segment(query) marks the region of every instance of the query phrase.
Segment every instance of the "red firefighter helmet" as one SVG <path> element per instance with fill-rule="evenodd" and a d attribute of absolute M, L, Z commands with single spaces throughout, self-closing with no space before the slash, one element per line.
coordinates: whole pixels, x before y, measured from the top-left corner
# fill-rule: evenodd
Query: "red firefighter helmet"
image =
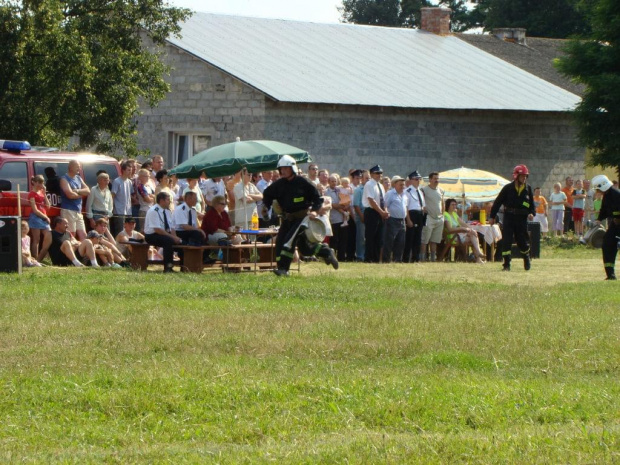
<path fill-rule="evenodd" d="M 518 176 L 523 174 L 524 175 L 529 176 L 529 171 L 526 165 L 522 164 L 515 166 L 515 167 L 513 171 L 513 179 L 517 179 Z"/>

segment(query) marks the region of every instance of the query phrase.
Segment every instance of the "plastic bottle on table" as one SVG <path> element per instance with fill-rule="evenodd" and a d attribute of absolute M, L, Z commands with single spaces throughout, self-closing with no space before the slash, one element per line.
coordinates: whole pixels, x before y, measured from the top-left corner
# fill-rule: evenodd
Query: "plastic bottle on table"
<path fill-rule="evenodd" d="M 259 223 L 258 214 L 255 210 L 252 215 L 251 222 L 251 230 L 255 230 L 255 231 L 259 229 Z"/>

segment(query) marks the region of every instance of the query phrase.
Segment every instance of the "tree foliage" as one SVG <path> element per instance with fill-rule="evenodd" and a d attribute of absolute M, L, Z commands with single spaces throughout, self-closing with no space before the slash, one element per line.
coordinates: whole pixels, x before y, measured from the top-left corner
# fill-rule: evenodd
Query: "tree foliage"
<path fill-rule="evenodd" d="M 121 148 L 130 154 L 136 154 L 135 131 L 135 118 L 139 113 L 139 103 L 143 101 L 152 106 L 164 97 L 169 88 L 164 79 L 167 70 L 156 52 L 144 48 L 144 38 L 161 45 L 166 38 L 179 32 L 179 23 L 189 16 L 188 10 L 169 7 L 161 0 L 0 0 L 0 138 L 28 140 L 36 145 L 65 145 L 71 136 L 78 136 L 82 147 L 96 146 L 99 151 L 110 151 Z"/>
<path fill-rule="evenodd" d="M 581 103 L 576 107 L 575 114 L 579 128 L 579 136 L 582 143 L 592 150 L 591 164 L 615 168 L 620 176 L 620 3 L 616 0 L 598 0 L 592 15 L 592 34 L 588 40 L 571 40 L 566 49 L 567 55 L 557 61 L 558 68 L 562 73 L 586 86 L 586 91 Z"/>
<path fill-rule="evenodd" d="M 528 35 L 539 37 L 566 38 L 572 35 L 589 33 L 587 15 L 591 3 L 597 0 L 482 0 L 472 9 L 468 9 L 465 0 L 343 0 L 341 11 L 343 21 L 352 23 L 399 27 L 420 27 L 420 10 L 424 7 L 442 6 L 452 9 L 451 28 L 453 32 L 461 32 L 476 28 L 482 28 L 489 31 L 495 28 L 526 28 Z"/>
<path fill-rule="evenodd" d="M 402 27 L 420 27 L 421 8 L 426 7 L 443 6 L 452 9 L 451 27 L 454 32 L 461 32 L 471 27 L 470 16 L 464 0 L 441 0 L 437 1 L 427 0 L 343 0 L 343 5 L 340 10 L 344 22 L 379 26 Z"/>
<path fill-rule="evenodd" d="M 495 28 L 526 28 L 528 37 L 567 38 L 576 34 L 587 34 L 591 30 L 587 18 L 590 0 L 483 0 L 476 8 L 481 22 L 485 30 L 489 31 Z"/>

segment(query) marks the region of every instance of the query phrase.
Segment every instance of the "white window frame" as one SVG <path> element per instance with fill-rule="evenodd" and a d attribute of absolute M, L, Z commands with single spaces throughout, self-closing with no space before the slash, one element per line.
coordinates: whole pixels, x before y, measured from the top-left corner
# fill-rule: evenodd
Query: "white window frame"
<path fill-rule="evenodd" d="M 206 149 L 211 147 L 212 136 L 210 134 L 202 132 L 171 132 L 172 144 L 172 151 L 171 156 L 172 166 L 176 166 L 192 157 L 206 148 L 202 147 L 195 147 L 196 143 L 195 138 L 200 137 L 208 138 Z M 179 152 L 180 138 L 185 137 L 188 145 L 187 148 L 187 158 L 184 160 L 179 160 Z"/>

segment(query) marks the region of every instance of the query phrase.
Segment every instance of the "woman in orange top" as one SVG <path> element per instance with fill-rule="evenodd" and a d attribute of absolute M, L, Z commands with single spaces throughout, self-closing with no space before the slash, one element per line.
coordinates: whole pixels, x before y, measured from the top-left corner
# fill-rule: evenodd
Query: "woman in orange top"
<path fill-rule="evenodd" d="M 541 227 L 542 236 L 545 237 L 548 231 L 548 227 L 547 212 L 548 204 L 545 198 L 541 195 L 541 191 L 540 187 L 536 187 L 534 191 L 534 199 L 536 214 L 533 221 L 540 223 Z"/>

